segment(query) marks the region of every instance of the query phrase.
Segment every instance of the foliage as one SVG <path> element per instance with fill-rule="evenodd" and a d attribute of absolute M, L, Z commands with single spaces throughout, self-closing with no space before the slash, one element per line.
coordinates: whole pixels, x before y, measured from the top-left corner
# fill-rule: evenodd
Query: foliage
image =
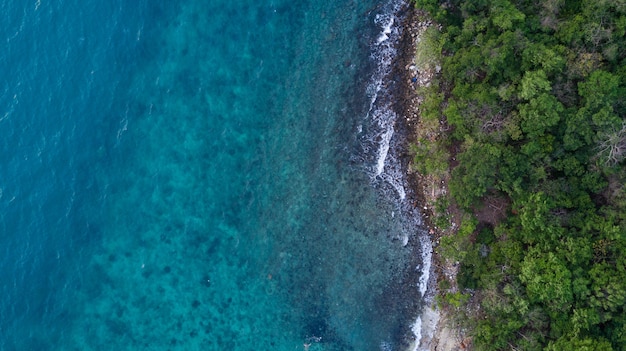
<path fill-rule="evenodd" d="M 417 45 L 415 59 L 415 63 L 418 70 L 430 70 L 435 71 L 438 64 L 441 60 L 443 38 L 441 36 L 441 32 L 433 27 L 428 27 L 420 37 L 420 40 Z"/>
<path fill-rule="evenodd" d="M 415 163 L 425 171 L 440 174 L 452 168 L 449 186 L 451 198 L 466 214 L 455 237 L 442 238 L 439 252 L 461 263 L 457 281 L 460 287 L 474 291 L 472 301 L 481 305 L 480 311 L 466 321 L 478 350 L 626 350 L 626 130 L 626 7 L 622 1 L 564 0 L 529 1 L 491 0 L 470 1 L 450 0 L 415 0 L 416 6 L 429 12 L 442 28 L 440 33 L 429 32 L 419 56 L 424 65 L 435 64 L 427 59 L 430 49 L 441 66 L 441 74 L 431 88 L 422 92 L 425 99 L 421 113 L 423 121 L 450 127 L 446 135 L 434 141 L 422 140 L 415 148 Z M 506 198 L 506 217 L 495 220 L 488 216 L 487 198 Z M 460 294 L 445 297 L 449 304 L 460 307 L 465 301 Z"/>
<path fill-rule="evenodd" d="M 452 195 L 456 200 L 459 205 L 465 208 L 469 208 L 475 203 L 477 199 L 486 194 L 488 190 L 492 189 L 496 183 L 496 170 L 498 166 L 501 153 L 497 147 L 491 144 L 481 143 L 468 139 L 464 144 L 464 152 L 458 155 L 459 166 L 455 168 L 452 173 L 453 177 L 450 183 L 450 190 Z"/>

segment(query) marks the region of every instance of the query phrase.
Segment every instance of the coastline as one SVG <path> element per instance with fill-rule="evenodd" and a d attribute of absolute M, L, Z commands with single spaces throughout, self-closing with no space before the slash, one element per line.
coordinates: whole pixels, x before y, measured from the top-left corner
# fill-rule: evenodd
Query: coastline
<path fill-rule="evenodd" d="M 471 349 L 471 342 L 460 327 L 454 323 L 453 312 L 445 307 L 441 309 L 437 301 L 442 293 L 438 287 L 440 280 L 447 280 L 451 285 L 447 292 L 456 292 L 457 288 L 455 283 L 458 266 L 442 258 L 436 249 L 440 239 L 444 236 L 454 235 L 461 220 L 455 210 L 449 213 L 451 225 L 448 229 L 438 228 L 432 220 L 438 215 L 436 205 L 438 198 L 447 195 L 448 173 L 442 177 L 424 176 L 413 169 L 413 161 L 409 146 L 425 136 L 424 133 L 432 133 L 426 136 L 433 139 L 442 136 L 446 129 L 444 124 L 435 131 L 423 127 L 420 117 L 420 106 L 423 100 L 418 91 L 420 87 L 428 87 L 438 73 L 430 69 L 421 69 L 416 67 L 416 54 L 418 45 L 425 31 L 434 25 L 425 12 L 416 9 L 410 3 L 402 25 L 402 37 L 399 43 L 395 75 L 399 82 L 397 107 L 399 123 L 404 139 L 408 182 L 414 197 L 413 207 L 418 207 L 433 246 L 431 272 L 423 310 L 419 319 L 420 323 L 413 326 L 420 329 L 421 338 L 408 350 L 454 351 Z"/>

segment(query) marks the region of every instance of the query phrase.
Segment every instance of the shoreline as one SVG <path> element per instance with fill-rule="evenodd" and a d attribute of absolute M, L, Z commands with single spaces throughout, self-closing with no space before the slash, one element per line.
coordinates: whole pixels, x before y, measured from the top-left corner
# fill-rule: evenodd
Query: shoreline
<path fill-rule="evenodd" d="M 403 163 L 406 167 L 406 176 L 413 198 L 413 206 L 419 210 L 433 248 L 430 275 L 422 312 L 413 327 L 419 329 L 420 340 L 416 340 L 409 350 L 454 351 L 470 349 L 470 342 L 461 329 L 452 323 L 452 312 L 438 307 L 436 298 L 440 296 L 438 283 L 443 279 L 455 281 L 458 267 L 444 260 L 438 253 L 436 248 L 440 238 L 447 235 L 453 235 L 458 225 L 459 219 L 452 215 L 450 229 L 444 230 L 436 227 L 431 219 L 437 216 L 435 203 L 439 197 L 447 193 L 448 176 L 441 179 L 422 175 L 412 169 L 413 163 L 412 154 L 408 147 L 417 141 L 423 131 L 419 113 L 422 100 L 417 88 L 429 86 L 437 72 L 430 70 L 418 70 L 415 60 L 418 44 L 424 32 L 433 24 L 426 14 L 409 4 L 402 22 L 402 35 L 398 44 L 398 53 L 394 63 L 392 74 L 398 85 L 396 98 L 397 122 L 398 131 L 403 140 L 401 144 L 404 146 Z"/>

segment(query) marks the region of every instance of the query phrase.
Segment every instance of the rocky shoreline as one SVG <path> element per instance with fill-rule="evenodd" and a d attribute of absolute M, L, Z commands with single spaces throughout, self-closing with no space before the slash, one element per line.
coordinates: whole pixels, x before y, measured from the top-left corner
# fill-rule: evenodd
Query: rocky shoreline
<path fill-rule="evenodd" d="M 434 133 L 422 126 L 419 113 L 422 100 L 418 88 L 429 86 L 439 69 L 426 69 L 416 66 L 416 50 L 424 32 L 430 27 L 434 25 L 425 13 L 409 6 L 402 25 L 402 37 L 399 43 L 398 54 L 394 65 L 395 69 L 394 79 L 398 84 L 398 100 L 397 104 L 398 120 L 396 125 L 406 139 L 405 157 L 408 161 L 408 181 L 415 196 L 414 205 L 419 207 L 434 248 L 431 273 L 422 319 L 421 332 L 422 338 L 419 345 L 414 345 L 410 350 L 453 351 L 471 349 L 471 342 L 464 334 L 461 328 L 453 323 L 453 312 L 437 307 L 438 282 L 444 279 L 454 283 L 458 268 L 455 264 L 445 261 L 438 253 L 436 249 L 441 237 L 454 234 L 460 220 L 454 213 L 450 214 L 451 226 L 447 229 L 437 228 L 431 219 L 437 216 L 435 204 L 440 197 L 446 195 L 449 175 L 443 177 L 423 176 L 411 168 L 412 156 L 408 146 L 423 137 L 425 133 Z M 439 131 L 434 131 L 435 135 L 426 135 L 431 138 L 442 136 L 445 132 L 444 122 Z M 457 288 L 453 285 L 452 290 Z"/>

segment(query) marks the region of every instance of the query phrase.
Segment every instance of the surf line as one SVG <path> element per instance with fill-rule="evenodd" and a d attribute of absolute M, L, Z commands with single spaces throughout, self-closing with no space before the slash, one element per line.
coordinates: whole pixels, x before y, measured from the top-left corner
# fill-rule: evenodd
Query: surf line
<path fill-rule="evenodd" d="M 432 334 L 432 323 L 428 314 L 427 301 L 432 294 L 429 289 L 431 278 L 430 273 L 432 269 L 432 243 L 423 224 L 421 213 L 407 198 L 412 198 L 413 191 L 408 184 L 405 167 L 401 158 L 403 145 L 398 140 L 399 135 L 396 131 L 396 122 L 399 118 L 394 109 L 395 97 L 393 92 L 391 79 L 395 69 L 394 64 L 403 34 L 403 21 L 410 4 L 402 0 L 390 0 L 380 8 L 381 13 L 375 15 L 374 22 L 379 29 L 375 40 L 372 40 L 370 55 L 375 67 L 366 91 L 370 101 L 365 119 L 368 130 L 364 139 L 364 151 L 370 154 L 365 157 L 369 162 L 368 173 L 373 182 L 387 184 L 379 189 L 392 187 L 393 191 L 383 191 L 387 196 L 395 198 L 400 208 L 405 221 L 401 240 L 406 246 L 411 236 L 415 246 L 419 247 L 421 263 L 415 269 L 420 273 L 415 287 L 424 309 L 422 314 L 417 315 L 410 326 L 413 341 L 407 350 L 420 351 Z M 381 349 L 385 349 L 385 342 L 381 342 Z"/>

